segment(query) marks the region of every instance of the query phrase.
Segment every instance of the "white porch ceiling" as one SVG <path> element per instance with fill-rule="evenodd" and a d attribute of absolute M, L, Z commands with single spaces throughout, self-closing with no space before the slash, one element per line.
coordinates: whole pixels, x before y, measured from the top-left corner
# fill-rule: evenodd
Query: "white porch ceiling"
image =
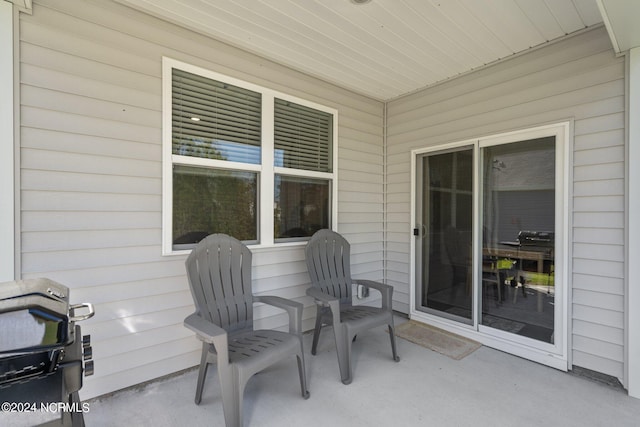
<path fill-rule="evenodd" d="M 603 21 L 596 0 L 372 0 L 368 4 L 358 5 L 349 0 L 115 0 L 122 3 L 194 30 L 279 63 L 378 100 L 386 101 L 465 73 L 592 26 L 600 25 Z"/>

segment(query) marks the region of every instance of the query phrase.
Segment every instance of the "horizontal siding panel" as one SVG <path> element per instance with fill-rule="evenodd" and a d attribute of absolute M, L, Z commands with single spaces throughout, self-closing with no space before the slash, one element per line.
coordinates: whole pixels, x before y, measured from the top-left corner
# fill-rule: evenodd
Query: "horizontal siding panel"
<path fill-rule="evenodd" d="M 387 174 L 387 183 L 390 185 L 396 185 L 393 192 L 406 192 L 406 186 L 411 182 L 411 178 L 409 172 L 405 172 L 401 173 Z M 406 165 L 408 166 L 408 162 Z"/>
<path fill-rule="evenodd" d="M 380 192 L 374 193 L 358 192 L 352 191 L 348 192 L 344 191 L 340 191 L 338 197 L 338 202 L 341 203 L 345 202 L 362 203 L 375 203 L 375 204 L 383 202 L 383 194 Z"/>
<path fill-rule="evenodd" d="M 152 78 L 148 75 L 84 58 L 55 51 L 32 44 L 22 42 L 21 47 L 21 82 L 25 84 L 93 98 L 98 98 L 134 106 L 161 111 L 161 96 L 157 92 L 157 87 L 160 83 L 160 76 Z"/>
<path fill-rule="evenodd" d="M 74 192 L 111 193 L 161 196 L 162 179 L 158 178 L 102 175 L 75 172 L 23 169 L 21 179 L 22 191 L 35 190 L 57 191 L 62 190 Z"/>
<path fill-rule="evenodd" d="M 408 209 L 410 205 L 409 203 L 393 203 L 388 205 L 388 212 L 392 213 L 397 212 L 407 212 Z"/>
<path fill-rule="evenodd" d="M 340 175 L 338 176 L 343 176 L 343 171 L 349 171 L 355 173 L 366 173 L 373 174 L 377 175 L 382 173 L 382 165 L 376 166 L 372 166 L 372 164 L 357 160 L 349 159 L 345 159 L 340 161 L 339 165 Z"/>
<path fill-rule="evenodd" d="M 574 154 L 574 162 L 575 166 L 592 165 L 598 165 L 606 163 L 623 163 L 625 156 L 625 151 L 623 146 L 615 146 L 611 147 L 606 147 L 599 149 L 580 150 Z"/>
<path fill-rule="evenodd" d="M 392 232 L 401 233 L 405 232 L 409 233 L 411 231 L 407 229 L 407 228 L 405 223 L 401 223 L 389 222 L 387 224 L 387 231 Z"/>
<path fill-rule="evenodd" d="M 624 70 L 622 61 L 611 64 L 611 52 L 602 52 L 559 65 L 541 70 L 530 69 L 529 73 L 516 76 L 508 76 L 503 80 L 491 85 L 485 86 L 479 81 L 463 93 L 457 93 L 450 91 L 452 95 L 446 99 L 440 99 L 438 103 L 426 101 L 421 106 L 416 105 L 412 110 L 403 112 L 398 111 L 388 122 L 389 127 L 393 127 L 393 134 L 396 134 L 396 124 L 401 123 L 405 126 L 420 117 L 426 116 L 435 117 L 445 111 L 455 111 L 454 117 L 465 117 L 470 115 L 468 111 L 490 110 L 496 103 L 491 103 L 498 99 L 503 102 L 505 107 L 509 105 L 517 105 L 531 100 L 549 97 L 564 93 L 580 91 L 586 86 L 593 86 L 618 80 L 624 76 Z M 501 68 L 502 72 L 509 71 L 509 64 L 503 63 Z M 598 96 L 597 92 L 589 98 L 593 99 Z M 540 88 L 537 92 L 532 88 Z M 473 76 L 467 76 L 469 80 Z"/>
<path fill-rule="evenodd" d="M 265 265 L 258 268 L 253 269 L 252 279 L 257 280 L 265 278 L 276 277 L 287 274 L 296 274 L 303 273 L 307 271 L 306 266 L 303 262 L 288 262 L 284 261 L 280 264 Z"/>
<path fill-rule="evenodd" d="M 594 196 L 592 197 L 575 197 L 573 200 L 575 212 L 624 212 L 624 196 Z M 616 241 L 620 243 L 620 240 Z"/>
<path fill-rule="evenodd" d="M 359 213 L 347 212 L 341 212 L 339 218 L 339 232 L 342 232 L 342 230 L 347 230 L 349 225 L 353 224 L 357 224 L 366 223 L 371 224 L 380 223 L 383 218 L 383 212 L 368 212 L 364 213 L 360 212 Z"/>
<path fill-rule="evenodd" d="M 401 192 L 403 193 L 393 193 L 388 195 L 387 197 L 387 201 L 389 204 L 398 203 L 410 203 L 411 196 L 410 193 L 406 192 Z"/>
<path fill-rule="evenodd" d="M 24 211 L 98 211 L 103 212 L 116 211 L 122 211 L 124 207 L 129 212 L 142 212 L 157 211 L 161 209 L 162 200 L 160 195 L 132 194 L 102 193 L 70 192 L 54 191 L 22 191 L 22 206 Z"/>
<path fill-rule="evenodd" d="M 600 163 L 596 164 L 582 165 L 578 165 L 574 167 L 574 181 L 585 181 L 617 179 L 624 179 L 624 163 L 620 162 L 613 162 L 615 163 L 604 164 Z"/>
<path fill-rule="evenodd" d="M 573 286 L 573 289 L 581 289 L 594 292 L 604 293 L 608 293 L 621 296 L 624 295 L 624 280 L 621 278 L 616 278 L 602 277 L 586 274 L 574 273 L 572 282 Z"/>
<path fill-rule="evenodd" d="M 616 130 L 624 128 L 624 112 L 617 112 L 612 114 L 604 115 L 597 117 L 593 117 L 583 120 L 576 120 L 574 126 L 575 135 L 582 135 L 597 132 Z"/>
<path fill-rule="evenodd" d="M 93 268 L 84 268 L 80 264 L 75 269 L 66 271 L 60 270 L 42 271 L 35 274 L 23 274 L 23 279 L 29 279 L 41 277 L 46 277 L 66 285 L 72 289 L 78 286 L 95 286 L 114 283 L 169 277 L 179 277 L 185 281 L 185 271 L 184 258 L 181 258 L 177 257 L 167 257 L 161 261 L 143 264 L 117 265 L 111 265 L 107 267 Z"/>
<path fill-rule="evenodd" d="M 192 336 L 188 336 L 180 339 L 176 339 L 166 343 L 160 343 L 155 345 L 113 355 L 102 359 L 99 376 L 96 373 L 96 379 L 120 372 L 124 366 L 133 369 L 143 366 L 150 360 L 156 360 L 159 354 L 164 358 L 169 358 L 188 353 L 200 349 L 203 344 Z"/>
<path fill-rule="evenodd" d="M 161 111 L 142 108 L 131 105 L 92 98 L 82 95 L 71 94 L 48 89 L 31 86 L 23 83 L 21 89 L 22 107 L 38 108 L 82 116 L 92 117 L 124 123 L 145 126 L 161 126 Z"/>
<path fill-rule="evenodd" d="M 387 217 L 388 222 L 397 223 L 404 223 L 406 226 L 407 231 L 411 227 L 409 223 L 410 218 L 410 214 L 407 212 L 397 212 L 395 213 L 389 213 Z"/>
<path fill-rule="evenodd" d="M 573 248 L 573 257 L 575 258 L 599 260 L 624 262 L 624 246 L 620 245 L 602 245 L 578 243 L 574 243 Z"/>
<path fill-rule="evenodd" d="M 101 285 L 82 287 L 78 286 L 73 289 L 71 294 L 73 301 L 90 301 L 94 304 L 106 304 L 126 300 L 144 298 L 149 295 L 159 295 L 184 291 L 189 288 L 184 276 L 177 277 L 161 277 L 152 279 L 119 283 L 110 283 Z"/>
<path fill-rule="evenodd" d="M 575 227 L 586 227 L 609 228 L 624 228 L 624 217 L 623 213 L 617 212 L 576 212 L 573 217 Z"/>
<path fill-rule="evenodd" d="M 93 318 L 96 323 L 104 322 L 118 319 L 127 322 L 127 318 L 144 316 L 148 314 L 185 307 L 194 307 L 193 300 L 189 291 L 185 288 L 183 291 L 157 295 L 151 294 L 139 299 L 130 299 L 95 305 L 96 313 Z"/>
<path fill-rule="evenodd" d="M 609 310 L 618 311 L 622 313 L 624 312 L 624 299 L 622 295 L 618 295 L 600 292 L 578 289 L 574 289 L 572 295 L 573 304 L 578 304 L 584 306 L 594 307 Z"/>
<path fill-rule="evenodd" d="M 618 328 L 614 328 L 594 323 L 581 321 L 582 320 L 575 320 L 572 325 L 573 334 L 577 336 L 588 337 L 611 344 L 622 346 L 624 345 L 624 331 Z"/>
<path fill-rule="evenodd" d="M 23 212 L 23 232 L 35 232 L 57 230 L 55 231 L 77 230 L 99 230 L 124 229 L 135 230 L 139 228 L 145 229 L 151 227 L 161 228 L 161 212 L 155 212 Z"/>
<path fill-rule="evenodd" d="M 129 69 L 133 67 L 148 75 L 160 77 L 162 70 L 157 68 L 157 63 L 153 58 L 154 51 L 158 49 L 153 44 L 144 42 L 144 38 L 138 39 L 132 38 L 106 27 L 98 28 L 90 22 L 48 9 L 46 10 L 47 21 L 31 21 L 24 18 L 21 22 L 21 40 L 54 51 L 58 51 L 70 55 L 85 58 L 89 58 L 96 62 L 113 65 L 123 69 Z M 46 12 L 41 7 L 41 13 Z"/>
<path fill-rule="evenodd" d="M 340 211 L 346 213 L 351 212 L 360 212 L 364 211 L 373 212 L 383 212 L 383 203 L 358 203 L 344 202 L 341 204 Z"/>
<path fill-rule="evenodd" d="M 342 181 L 358 182 L 382 185 L 383 181 L 382 175 L 377 173 L 371 172 L 364 172 L 349 170 L 347 169 L 343 170 L 340 164 L 339 177 L 339 186 Z"/>
<path fill-rule="evenodd" d="M 624 263 L 622 262 L 607 261 L 588 259 L 574 259 L 573 264 L 573 271 L 576 273 L 587 274 L 591 274 L 595 276 L 617 278 L 624 278 Z"/>
<path fill-rule="evenodd" d="M 93 341 L 97 342 L 128 335 L 132 333 L 139 333 L 178 324 L 182 324 L 185 318 L 194 312 L 194 307 L 192 302 L 189 306 L 178 307 L 160 312 L 151 312 L 135 316 L 120 317 L 102 322 L 89 321 L 83 322 L 82 328 L 85 333 L 90 333 Z"/>
<path fill-rule="evenodd" d="M 587 350 L 591 351 L 594 356 L 612 360 L 623 360 L 624 355 L 622 345 L 613 344 L 584 337 L 574 334 L 573 339 L 574 350 L 584 352 Z"/>
<path fill-rule="evenodd" d="M 343 147 L 339 149 L 340 157 L 340 167 L 344 167 L 344 163 L 351 161 L 367 163 L 381 165 L 378 167 L 382 168 L 382 162 L 383 158 L 382 153 L 366 152 L 355 150 L 348 149 Z"/>
<path fill-rule="evenodd" d="M 69 251 L 81 247 L 89 249 L 121 248 L 135 246 L 159 246 L 161 243 L 161 232 L 160 228 L 155 228 L 145 229 L 140 228 L 133 230 L 98 230 L 76 231 L 71 230 L 61 231 L 42 231 L 35 233 L 23 233 L 21 242 L 23 253 L 57 251 Z"/>
<path fill-rule="evenodd" d="M 304 261 L 304 249 L 305 243 L 294 246 L 285 246 L 274 249 L 260 248 L 252 250 L 252 264 L 254 268 L 259 268 L 263 266 L 277 264 L 281 263 L 283 259 L 285 259 L 290 262 Z"/>
<path fill-rule="evenodd" d="M 392 270 L 388 270 L 387 274 L 387 278 L 388 282 L 392 283 L 398 287 L 398 289 L 403 289 L 406 294 L 409 288 L 408 283 L 408 273 Z"/>
<path fill-rule="evenodd" d="M 372 143 L 376 140 L 370 136 L 366 139 L 359 139 L 349 138 L 342 134 L 338 134 L 338 145 L 339 149 L 348 147 L 349 150 L 361 153 L 367 153 L 380 156 L 379 160 L 382 160 L 383 153 L 383 149 L 382 145 L 377 143 Z"/>
<path fill-rule="evenodd" d="M 42 150 L 22 149 L 22 160 L 24 169 L 44 170 L 107 175 L 113 175 L 150 178 L 157 178 L 161 167 L 161 163 L 156 161 L 148 161 L 136 159 L 128 159 L 101 157 L 91 155 L 67 153 Z"/>
<path fill-rule="evenodd" d="M 23 127 L 22 132 L 21 144 L 23 148 L 37 149 L 51 151 L 54 146 L 56 152 L 69 153 L 80 153 L 88 155 L 103 156 L 117 158 L 161 162 L 160 140 L 151 143 L 109 138 L 79 134 L 73 134 L 52 130 Z"/>
<path fill-rule="evenodd" d="M 402 273 L 409 274 L 409 266 L 405 263 L 407 262 L 400 262 L 388 261 L 387 264 L 387 269 L 394 272 L 398 273 Z"/>
<path fill-rule="evenodd" d="M 610 327 L 623 329 L 624 325 L 624 317 L 623 313 L 616 310 L 609 310 L 593 307 L 574 304 L 573 307 L 573 319 L 595 323 Z"/>
<path fill-rule="evenodd" d="M 616 112 L 618 119 L 613 123 L 618 123 L 624 104 L 622 98 L 615 99 L 604 106 L 597 102 L 603 98 L 610 99 L 624 94 L 624 84 L 619 80 L 623 75 L 622 63 L 611 65 L 606 69 L 591 70 L 587 76 L 574 76 L 542 85 L 531 85 L 530 79 L 523 79 L 521 87 L 509 86 L 507 90 L 501 89 L 476 104 L 466 95 L 457 100 L 457 105 L 451 106 L 430 107 L 431 111 L 416 110 L 412 113 L 416 115 L 416 121 L 406 121 L 402 126 L 389 124 L 389 135 L 405 138 L 423 129 L 432 129 L 445 128 L 458 121 L 462 121 L 466 124 L 473 127 L 476 123 L 480 124 L 494 122 L 497 115 L 504 119 L 509 119 L 529 112 L 533 113 L 543 111 L 543 105 L 550 106 L 557 111 L 570 107 L 578 119 L 575 123 L 581 123 L 582 131 L 575 134 L 588 133 L 589 126 L 596 126 L 591 121 L 602 122 L 601 117 L 614 117 L 612 110 Z M 474 94 L 482 93 L 482 90 L 474 92 Z"/>
<path fill-rule="evenodd" d="M 315 304 L 312 299 L 306 296 L 306 291 L 310 284 L 310 280 L 306 270 L 303 272 L 274 277 L 266 277 L 262 279 L 257 279 L 253 280 L 253 292 L 257 295 L 273 295 L 296 300 L 302 303 L 307 307 L 311 307 Z M 308 315 L 307 310 L 302 315 Z"/>
<path fill-rule="evenodd" d="M 615 130 L 601 131 L 590 134 L 575 136 L 574 139 L 574 151 L 577 152 L 581 150 L 587 150 L 624 145 L 624 129 L 613 129 Z"/>
<path fill-rule="evenodd" d="M 102 249 L 89 249 L 62 251 L 38 252 L 23 253 L 24 273 L 33 273 L 42 271 L 63 270 L 70 270 L 80 266 L 84 268 L 96 268 L 117 265 L 139 264 L 157 261 L 162 256 L 157 246 L 137 247 L 122 247 Z"/>
<path fill-rule="evenodd" d="M 160 143 L 161 139 L 161 132 L 160 128 L 146 126 L 130 123 L 125 123 L 81 115 L 76 115 L 26 106 L 22 108 L 21 119 L 23 126 L 78 134 L 151 143 Z"/>
<path fill-rule="evenodd" d="M 178 340 L 189 338 L 188 347 L 192 347 L 194 343 L 190 341 L 193 340 L 194 333 L 182 324 L 176 324 L 150 330 L 143 333 L 132 333 L 111 339 L 99 341 L 92 343 L 92 347 L 94 354 L 100 354 L 104 361 L 111 357 L 116 356 L 121 353 L 126 354 L 126 353 L 161 344 L 166 341 L 167 337 L 174 337 Z M 105 372 L 105 375 L 109 373 Z"/>
<path fill-rule="evenodd" d="M 341 179 L 342 175 L 340 175 L 339 180 L 339 191 L 353 192 L 357 191 L 365 193 L 377 194 L 382 192 L 382 182 L 378 183 L 371 183 L 350 181 L 346 181 Z"/>
<path fill-rule="evenodd" d="M 618 229 L 604 228 L 588 228 L 576 227 L 573 231 L 573 238 L 574 242 L 579 243 L 608 244 L 619 244 L 624 241 L 624 230 L 619 228 Z"/>

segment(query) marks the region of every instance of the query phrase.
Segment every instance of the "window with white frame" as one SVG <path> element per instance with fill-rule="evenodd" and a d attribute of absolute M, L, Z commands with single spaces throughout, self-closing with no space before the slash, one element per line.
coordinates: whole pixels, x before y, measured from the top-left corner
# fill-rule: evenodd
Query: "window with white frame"
<path fill-rule="evenodd" d="M 223 233 L 231 235 L 249 244 L 268 246 L 273 244 L 305 240 L 320 228 L 332 228 L 336 210 L 336 175 L 335 168 L 337 112 L 333 109 L 164 57 L 163 66 L 163 109 L 164 117 L 163 140 L 163 246 L 165 253 L 189 249 L 208 234 Z"/>

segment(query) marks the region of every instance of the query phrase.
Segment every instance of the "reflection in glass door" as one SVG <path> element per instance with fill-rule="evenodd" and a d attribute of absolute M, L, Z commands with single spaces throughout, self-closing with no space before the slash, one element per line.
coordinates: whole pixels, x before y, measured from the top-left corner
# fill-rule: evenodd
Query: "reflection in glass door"
<path fill-rule="evenodd" d="M 415 230 L 419 242 L 416 246 L 420 266 L 417 272 L 417 305 L 419 310 L 471 324 L 473 301 L 472 227 L 473 223 L 473 148 L 468 146 L 460 149 L 421 155 L 418 159 L 418 216 L 421 227 Z"/>
<path fill-rule="evenodd" d="M 554 344 L 554 309 L 555 301 L 554 272 L 555 223 L 556 171 L 555 157 L 556 151 L 555 136 L 485 147 L 481 149 L 482 167 L 482 267 L 480 292 L 482 301 L 481 324 L 496 329 L 547 343 Z"/>

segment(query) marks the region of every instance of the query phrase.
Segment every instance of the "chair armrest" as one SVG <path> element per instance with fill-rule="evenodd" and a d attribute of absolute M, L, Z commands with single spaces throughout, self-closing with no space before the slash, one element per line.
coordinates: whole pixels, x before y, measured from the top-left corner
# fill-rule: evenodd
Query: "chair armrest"
<path fill-rule="evenodd" d="M 274 296 L 254 296 L 252 301 L 268 304 L 284 310 L 288 313 L 289 319 L 289 332 L 298 335 L 302 333 L 302 314 L 304 306 L 301 303 L 280 297 Z"/>
<path fill-rule="evenodd" d="M 352 281 L 356 284 L 364 286 L 378 290 L 382 296 L 382 309 L 392 309 L 392 301 L 393 287 L 389 285 L 374 281 L 370 280 L 362 279 L 357 279 Z"/>
<path fill-rule="evenodd" d="M 334 325 L 338 325 L 340 322 L 340 302 L 339 298 L 324 293 L 318 288 L 312 286 L 312 287 L 307 288 L 306 293 L 309 296 L 314 297 L 316 304 L 322 307 L 329 307 L 332 315 Z"/>
<path fill-rule="evenodd" d="M 196 333 L 198 339 L 202 341 L 213 345 L 218 356 L 218 362 L 228 364 L 228 344 L 227 331 L 213 323 L 203 318 L 197 313 L 193 313 L 184 319 L 184 326 Z"/>

